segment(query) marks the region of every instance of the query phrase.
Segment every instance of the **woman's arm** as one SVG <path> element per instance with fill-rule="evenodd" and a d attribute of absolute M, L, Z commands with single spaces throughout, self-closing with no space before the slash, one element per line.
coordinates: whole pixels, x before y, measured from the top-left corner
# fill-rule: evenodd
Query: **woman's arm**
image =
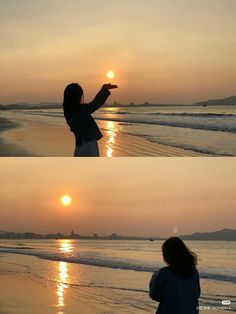
<path fill-rule="evenodd" d="M 155 272 L 152 276 L 149 286 L 149 294 L 150 298 L 156 301 L 160 302 L 162 296 L 163 290 L 165 284 L 165 280 L 166 278 L 164 269 L 162 269 L 158 272 Z"/>
<path fill-rule="evenodd" d="M 116 85 L 108 84 L 104 84 L 101 89 L 98 93 L 94 99 L 94 100 L 89 103 L 84 105 L 83 108 L 85 110 L 89 113 L 91 114 L 100 108 L 105 102 L 110 95 L 112 93 L 108 90 L 111 89 L 117 88 L 117 86 Z"/>

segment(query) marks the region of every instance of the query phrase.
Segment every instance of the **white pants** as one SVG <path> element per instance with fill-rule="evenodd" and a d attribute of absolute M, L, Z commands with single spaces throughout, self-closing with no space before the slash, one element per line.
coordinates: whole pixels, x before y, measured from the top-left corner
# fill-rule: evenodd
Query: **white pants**
<path fill-rule="evenodd" d="M 99 157 L 99 150 L 98 145 L 96 140 L 91 140 L 93 141 L 85 142 L 81 145 L 76 147 L 74 153 L 74 157 Z"/>

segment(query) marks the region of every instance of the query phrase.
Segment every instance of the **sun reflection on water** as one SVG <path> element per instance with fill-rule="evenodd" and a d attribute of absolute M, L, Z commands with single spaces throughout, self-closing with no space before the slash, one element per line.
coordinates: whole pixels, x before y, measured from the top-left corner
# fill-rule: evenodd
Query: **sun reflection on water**
<path fill-rule="evenodd" d="M 65 262 L 59 262 L 58 266 L 59 270 L 58 277 L 59 280 L 57 286 L 58 305 L 58 307 L 60 307 L 61 308 L 65 306 L 64 298 L 65 290 L 66 289 L 68 288 L 68 285 L 66 284 L 68 279 L 68 264 Z"/>
<path fill-rule="evenodd" d="M 107 134 L 108 132 L 108 139 L 107 143 L 106 148 L 107 157 L 113 157 L 113 150 L 115 142 L 116 132 L 116 127 L 115 123 L 111 121 L 107 121 L 106 126 L 107 130 L 108 128 Z"/>
<path fill-rule="evenodd" d="M 58 267 L 57 272 L 58 270 L 57 279 L 57 289 L 56 293 L 58 298 L 57 299 L 57 305 L 60 311 L 56 314 L 64 314 L 63 308 L 65 307 L 65 294 L 67 287 L 68 289 L 69 277 L 69 273 L 68 275 L 69 269 L 69 263 L 63 261 L 59 261 L 61 262 L 58 262 Z M 59 245 L 59 251 L 63 253 L 72 253 L 73 251 L 72 241 L 70 240 L 60 240 Z"/>
<path fill-rule="evenodd" d="M 72 253 L 73 251 L 73 246 L 71 240 L 60 240 L 59 246 L 60 244 L 59 251 L 61 251 L 63 253 Z"/>

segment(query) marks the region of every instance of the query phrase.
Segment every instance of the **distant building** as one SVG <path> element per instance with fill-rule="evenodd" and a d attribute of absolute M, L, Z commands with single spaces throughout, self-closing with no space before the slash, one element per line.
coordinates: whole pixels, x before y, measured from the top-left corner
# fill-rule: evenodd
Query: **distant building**
<path fill-rule="evenodd" d="M 118 237 L 119 236 L 115 233 L 114 233 L 108 237 L 111 239 L 117 239 Z"/>
<path fill-rule="evenodd" d="M 96 233 L 94 233 L 93 236 L 93 238 L 98 238 L 98 234 Z"/>

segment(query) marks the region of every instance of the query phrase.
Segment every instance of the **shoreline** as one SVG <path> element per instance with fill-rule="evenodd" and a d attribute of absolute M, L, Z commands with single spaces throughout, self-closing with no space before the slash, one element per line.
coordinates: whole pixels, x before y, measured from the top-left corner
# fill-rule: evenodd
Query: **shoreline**
<path fill-rule="evenodd" d="M 22 127 L 22 124 L 13 121 L 7 118 L 0 117 L 0 156 L 5 157 L 23 157 L 34 156 L 33 154 L 28 151 L 24 149 L 19 145 L 14 143 L 15 144 L 11 144 L 7 142 L 4 138 L 4 137 L 3 133 L 7 131 L 12 130 L 18 129 Z"/>
<path fill-rule="evenodd" d="M 94 314 L 111 313 L 123 314 L 127 313 L 148 314 L 155 313 L 158 303 L 149 299 L 148 292 L 148 283 L 150 279 L 150 274 L 142 274 L 137 277 L 135 272 L 119 270 L 101 269 L 98 271 L 96 266 L 80 265 L 75 265 L 58 261 L 47 261 L 31 256 L 17 256 L 5 253 L 0 255 L 0 269 L 1 279 L 0 286 L 1 290 L 0 299 L 0 314 L 16 314 L 67 313 L 75 314 L 78 313 Z M 140 281 L 145 282 L 145 290 L 140 289 L 137 285 Z M 223 314 L 230 313 L 219 308 L 218 313 Z M 132 286 L 127 285 L 130 279 L 135 280 Z M 80 278 L 78 282 L 73 279 L 74 274 Z M 207 313 L 215 314 L 215 310 L 207 310 Z"/>
<path fill-rule="evenodd" d="M 3 144 L 0 150 L 0 156 L 27 156 L 58 157 L 72 157 L 74 149 L 74 138 L 72 132 L 71 134 L 64 120 L 57 124 L 51 117 L 47 118 L 33 115 L 27 115 L 21 112 L 4 112 L 1 117 L 3 126 L 0 135 L 0 140 Z M 196 157 L 201 156 L 210 157 L 211 155 L 156 143 L 141 137 L 133 135 L 121 133 L 119 130 L 116 132 L 109 130 L 109 123 L 115 123 L 108 121 L 98 121 L 99 127 L 102 129 L 103 137 L 98 143 L 101 157 Z"/>
<path fill-rule="evenodd" d="M 80 313 L 86 313 L 90 314 L 97 313 L 102 313 L 103 306 L 96 302 L 91 302 L 89 299 L 85 300 L 82 295 L 84 294 L 83 288 L 77 289 L 80 291 L 75 291 L 75 289 L 70 289 L 70 293 L 65 292 L 61 297 L 60 292 L 64 292 L 62 288 L 67 286 L 64 283 L 50 280 L 43 280 L 43 278 L 34 273 L 32 268 L 17 261 L 14 263 L 7 257 L 0 256 L 0 268 L 1 280 L 0 285 L 1 289 L 0 300 L 0 314 L 33 314 L 31 313 L 39 314 L 64 313 L 65 306 L 71 314 Z M 67 305 L 66 307 L 63 299 L 67 297 Z M 34 259 L 31 259 L 31 263 L 33 263 Z M 58 285 L 61 289 L 57 289 Z"/>

